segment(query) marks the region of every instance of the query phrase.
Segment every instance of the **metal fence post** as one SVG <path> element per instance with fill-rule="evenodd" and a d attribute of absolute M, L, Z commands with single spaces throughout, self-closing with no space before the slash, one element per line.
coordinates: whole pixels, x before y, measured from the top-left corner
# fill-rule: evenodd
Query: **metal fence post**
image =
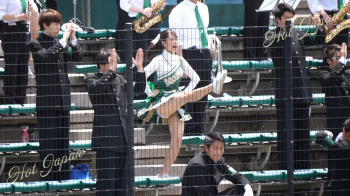
<path fill-rule="evenodd" d="M 127 162 L 126 160 L 128 171 L 128 178 L 125 180 L 128 180 L 128 189 L 127 191 L 129 196 L 135 196 L 134 187 L 135 178 L 134 167 L 134 116 L 133 93 L 133 81 L 132 58 L 133 53 L 132 34 L 132 23 L 126 23 L 125 26 L 126 31 L 125 33 L 126 41 L 125 39 L 126 61 L 126 65 L 127 87 L 126 85 L 127 93 L 127 136 L 128 140 L 127 151 Z"/>
<path fill-rule="evenodd" d="M 293 153 L 294 155 L 293 146 L 293 108 L 292 79 L 293 75 L 292 74 L 292 41 L 291 37 L 287 35 L 284 46 L 285 48 L 285 75 L 286 73 L 285 82 L 285 87 L 284 87 L 286 98 L 285 110 L 286 114 L 286 124 L 285 122 L 286 128 L 286 138 L 285 143 L 286 141 L 287 165 L 287 185 L 288 183 L 287 192 L 288 196 L 294 196 L 294 186 L 293 182 L 294 174 L 294 158 Z M 290 35 L 291 27 L 291 20 L 286 20 L 286 34 Z"/>

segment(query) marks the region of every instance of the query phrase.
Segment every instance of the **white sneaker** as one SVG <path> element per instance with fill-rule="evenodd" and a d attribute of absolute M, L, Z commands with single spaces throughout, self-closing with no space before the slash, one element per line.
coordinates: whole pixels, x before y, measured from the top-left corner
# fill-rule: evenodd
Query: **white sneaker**
<path fill-rule="evenodd" d="M 157 175 L 159 179 L 160 178 L 166 178 L 171 177 L 166 173 L 161 175 L 159 174 Z"/>
<path fill-rule="evenodd" d="M 218 72 L 216 76 L 213 80 L 213 92 L 219 95 L 220 94 L 221 94 L 223 87 L 224 82 L 227 75 L 227 70 L 223 70 L 220 72 Z"/>

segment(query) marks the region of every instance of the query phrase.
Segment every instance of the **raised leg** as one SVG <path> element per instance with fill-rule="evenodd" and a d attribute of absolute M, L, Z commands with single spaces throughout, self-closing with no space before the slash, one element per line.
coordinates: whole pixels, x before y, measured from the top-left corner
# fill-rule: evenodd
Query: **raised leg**
<path fill-rule="evenodd" d="M 166 103 L 162 104 L 161 106 L 157 108 L 157 112 L 163 117 L 168 118 L 173 114 L 180 108 L 185 104 L 189 102 L 194 102 L 199 100 L 205 96 L 206 95 L 213 91 L 213 84 L 212 84 L 207 85 L 207 86 L 193 90 L 192 92 L 183 92 L 171 99 Z"/>
<path fill-rule="evenodd" d="M 178 155 L 182 142 L 182 137 L 184 133 L 184 122 L 179 120 L 178 114 L 174 112 L 174 114 L 170 116 L 168 120 L 168 124 L 171 135 L 171 141 L 170 146 L 168 150 L 164 159 L 164 164 L 162 169 L 160 175 L 167 173 L 168 174 L 172 165 L 175 161 Z"/>

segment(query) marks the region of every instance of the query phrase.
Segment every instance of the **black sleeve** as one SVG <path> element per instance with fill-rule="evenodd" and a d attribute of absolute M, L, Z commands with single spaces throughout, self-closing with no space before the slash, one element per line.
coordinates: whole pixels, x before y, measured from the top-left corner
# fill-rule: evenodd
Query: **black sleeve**
<path fill-rule="evenodd" d="M 185 176 L 184 175 L 182 186 L 187 189 L 192 189 L 191 192 L 196 194 L 193 195 L 204 196 L 212 196 L 212 194 L 208 188 L 206 187 L 210 186 L 206 183 L 206 178 L 209 176 L 205 176 L 205 166 L 198 164 L 194 164 L 189 166 L 188 166 L 185 173 L 189 174 Z"/>
<path fill-rule="evenodd" d="M 326 87 L 327 86 L 332 87 L 337 86 L 341 79 L 340 77 L 347 68 L 343 63 L 339 62 L 337 66 L 332 70 L 330 71 L 321 71 L 319 74 L 319 76 L 322 86 Z"/>
<path fill-rule="evenodd" d="M 43 47 L 37 39 L 34 39 L 34 40 L 30 42 L 30 50 L 32 53 L 34 62 L 41 63 L 45 63 L 47 64 L 51 62 L 57 62 L 57 61 L 59 58 L 60 52 L 66 52 L 67 50 L 67 48 L 63 48 L 59 41 L 50 47 L 46 49 Z"/>
<path fill-rule="evenodd" d="M 91 74 L 87 76 L 86 75 L 85 82 L 87 85 L 89 94 L 94 95 L 99 95 L 104 93 L 106 88 L 108 84 L 109 86 L 111 82 L 113 82 L 117 75 L 110 70 L 106 71 L 108 72 L 103 73 L 102 77 L 97 77 L 94 73 L 93 75 Z"/>
<path fill-rule="evenodd" d="M 135 87 L 134 90 L 135 93 L 143 93 L 145 92 L 146 84 L 145 72 L 137 72 L 137 70 L 134 74 Z"/>

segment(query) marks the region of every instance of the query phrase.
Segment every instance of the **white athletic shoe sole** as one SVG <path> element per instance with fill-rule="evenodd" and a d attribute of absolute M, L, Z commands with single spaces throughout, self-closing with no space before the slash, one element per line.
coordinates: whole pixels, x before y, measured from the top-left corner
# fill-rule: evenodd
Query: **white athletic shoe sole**
<path fill-rule="evenodd" d="M 220 94 L 222 93 L 223 86 L 225 79 L 227 75 L 227 70 L 222 70 L 222 71 L 218 73 L 218 74 L 215 79 L 214 77 L 213 86 L 213 92 L 219 95 Z M 218 77 L 220 78 L 217 78 Z"/>

